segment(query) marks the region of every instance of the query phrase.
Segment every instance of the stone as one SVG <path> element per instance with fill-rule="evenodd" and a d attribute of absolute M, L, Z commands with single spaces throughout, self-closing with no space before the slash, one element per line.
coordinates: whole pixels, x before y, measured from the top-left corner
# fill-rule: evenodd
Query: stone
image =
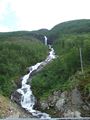
<path fill-rule="evenodd" d="M 76 87 L 73 91 L 72 89 L 71 97 L 72 105 L 77 106 L 75 107 L 80 107 L 83 103 L 82 98 L 81 100 L 81 95 L 78 89 Z"/>
<path fill-rule="evenodd" d="M 88 106 L 87 105 L 83 105 L 82 107 L 85 111 L 89 111 L 90 110 Z"/>
<path fill-rule="evenodd" d="M 61 93 L 61 91 L 54 91 L 53 94 L 55 96 L 60 97 Z"/>
<path fill-rule="evenodd" d="M 74 111 L 68 110 L 65 114 L 64 112 L 64 117 L 75 117 L 80 118 L 81 116 L 80 117 L 81 113 L 78 111 Z"/>
<path fill-rule="evenodd" d="M 48 103 L 50 107 L 54 107 L 56 103 L 56 101 L 60 98 L 57 96 L 50 96 L 48 99 Z"/>
<path fill-rule="evenodd" d="M 51 96 L 48 97 L 48 103 L 50 107 L 54 107 L 57 101 L 58 100 L 59 100 L 61 93 L 61 91 L 54 91 Z"/>
<path fill-rule="evenodd" d="M 57 109 L 55 110 L 63 111 L 64 110 L 64 106 L 63 108 L 65 101 L 65 99 L 64 98 L 60 98 L 56 103 L 55 108 Z"/>
<path fill-rule="evenodd" d="M 61 93 L 61 97 L 64 98 L 66 98 L 68 94 L 68 93 L 69 92 L 65 91 Z"/>
<path fill-rule="evenodd" d="M 44 100 L 40 102 L 40 105 L 42 110 L 49 109 L 49 107 L 47 101 Z"/>
<path fill-rule="evenodd" d="M 21 104 L 21 96 L 22 96 L 19 92 L 15 91 L 11 96 L 11 100 L 17 102 L 15 103 Z"/>

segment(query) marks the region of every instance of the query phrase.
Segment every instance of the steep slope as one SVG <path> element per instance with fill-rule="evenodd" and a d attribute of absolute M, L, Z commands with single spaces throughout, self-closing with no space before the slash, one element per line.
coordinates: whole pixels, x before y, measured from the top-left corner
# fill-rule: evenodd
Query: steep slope
<path fill-rule="evenodd" d="M 43 45 L 40 41 L 41 40 L 42 42 L 44 33 L 48 36 L 49 43 L 51 43 L 56 52 L 57 58 L 46 66 L 42 71 L 34 76 L 32 82 L 32 86 L 33 92 L 37 99 L 37 106 L 40 110 L 45 111 L 46 111 L 54 117 L 80 117 L 80 115 L 86 117 L 90 116 L 90 20 L 77 20 L 73 21 L 65 22 L 55 26 L 54 28 L 49 31 L 47 30 L 43 30 L 30 32 L 24 31 L 8 33 L 0 33 L 0 84 L 0 92 L 5 96 L 10 96 L 11 92 L 15 89 L 16 89 L 18 80 L 23 73 L 24 75 L 23 71 L 26 72 L 25 68 L 38 62 L 44 60 L 48 52 L 48 51 L 47 47 Z M 83 70 L 82 72 L 80 54 L 82 57 L 82 64 Z"/>
<path fill-rule="evenodd" d="M 27 113 L 15 103 L 14 103 L 9 99 L 8 98 L 1 95 L 0 96 L 0 119 L 3 118 L 9 118 L 7 119 L 11 118 L 9 119 L 16 118 L 14 119 L 22 117 L 24 118 L 25 117 L 31 117 L 33 116 Z"/>
<path fill-rule="evenodd" d="M 52 61 L 48 66 L 43 69 L 43 71 L 33 78 L 32 83 L 33 91 L 36 96 L 40 102 L 39 101 L 39 105 L 40 109 L 49 111 L 50 114 L 54 115 L 54 117 L 61 117 L 71 115 L 69 116 L 70 118 L 72 113 L 74 117 L 75 110 L 80 112 L 81 114 L 81 116 L 88 117 L 86 116 L 90 116 L 89 107 L 90 101 L 89 103 L 90 97 L 90 38 L 89 27 L 87 27 L 87 23 L 89 26 L 90 21 L 84 20 L 80 20 L 82 21 L 71 21 L 71 23 L 69 22 L 61 24 L 63 26 L 56 28 L 55 27 L 53 32 L 51 36 L 52 38 L 54 33 L 57 36 L 54 36 L 55 41 L 53 42 L 53 46 L 58 56 L 56 60 Z M 81 68 L 80 50 L 81 49 L 82 59 L 83 65 L 83 67 L 84 73 Z M 75 106 L 73 106 L 73 101 L 70 105 L 70 100 L 71 102 L 73 97 L 73 95 L 76 101 Z M 80 27 L 81 25 L 82 31 L 83 32 L 80 32 Z M 79 22 L 82 23 L 79 27 L 78 28 Z M 71 29 L 69 29 L 69 26 L 71 26 Z M 79 97 L 81 99 L 78 99 L 78 95 Z M 64 105 L 64 100 L 66 101 Z M 54 32 L 55 30 L 58 32 Z M 66 108 L 66 112 L 65 114 L 65 110 Z M 78 105 L 79 107 L 79 108 L 77 107 Z M 67 110 L 71 109 L 70 110 L 70 111 Z M 76 98 L 75 96 L 76 94 Z"/>
<path fill-rule="evenodd" d="M 11 91 L 16 88 L 15 80 L 18 80 L 21 75 L 25 73 L 23 72 L 26 71 L 26 67 L 27 67 L 36 63 L 44 59 L 47 54 L 48 49 L 47 48 L 46 46 L 37 39 L 33 37 L 29 37 L 27 41 L 23 36 L 21 37 L 17 37 L 17 35 L 13 36 L 13 35 L 8 37 L 8 36 L 5 35 L 4 37 L 0 38 L 0 93 L 1 93 L 6 96 L 10 96 Z"/>
<path fill-rule="evenodd" d="M 20 31 L 22 32 L 16 32 L 4 33 L 0 33 L 0 117 L 10 117 L 8 116 L 14 117 L 14 116 L 18 117 L 22 115 L 22 117 L 26 116 L 30 116 L 25 113 L 17 107 L 14 108 L 13 106 L 13 102 L 12 104 L 9 104 L 9 99 L 8 99 L 4 97 L 7 96 L 9 98 L 10 98 L 12 92 L 17 89 L 17 86 L 19 82 L 20 77 L 26 73 L 28 69 L 26 69 L 26 68 L 39 62 L 45 59 L 48 53 L 48 50 L 46 46 L 38 39 L 32 35 L 31 36 L 30 32 L 24 32 Z M 17 112 L 15 112 L 16 110 Z M 14 114 L 16 113 L 16 115 Z"/>

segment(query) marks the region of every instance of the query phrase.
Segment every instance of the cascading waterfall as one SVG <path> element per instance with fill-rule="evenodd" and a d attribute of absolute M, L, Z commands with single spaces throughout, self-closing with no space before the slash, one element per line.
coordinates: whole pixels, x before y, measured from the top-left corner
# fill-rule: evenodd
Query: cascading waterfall
<path fill-rule="evenodd" d="M 44 36 L 45 45 L 47 45 L 47 38 L 48 37 Z"/>
<path fill-rule="evenodd" d="M 49 54 L 45 60 L 41 62 L 36 64 L 36 65 L 30 67 L 29 69 L 29 73 L 23 76 L 22 81 L 22 87 L 16 91 L 18 92 L 22 95 L 21 98 L 21 104 L 22 108 L 24 108 L 31 113 L 32 113 L 32 115 L 38 118 L 43 119 L 50 119 L 50 117 L 47 113 L 43 113 L 39 111 L 33 109 L 33 108 L 35 104 L 35 98 L 32 92 L 31 87 L 31 86 L 27 84 L 27 80 L 29 79 L 32 72 L 41 68 L 40 67 L 42 68 L 42 66 L 44 66 L 50 62 L 52 60 L 56 58 L 55 53 L 53 48 L 49 45 L 50 52 L 49 53 Z M 47 38 L 48 37 L 44 36 L 45 40 L 47 40 Z"/>

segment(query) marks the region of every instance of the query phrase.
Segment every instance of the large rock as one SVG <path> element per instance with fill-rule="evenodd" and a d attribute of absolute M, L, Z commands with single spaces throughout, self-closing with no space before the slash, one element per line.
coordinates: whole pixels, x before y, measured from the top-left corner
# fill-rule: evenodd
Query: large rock
<path fill-rule="evenodd" d="M 71 95 L 71 101 L 73 106 L 77 108 L 80 108 L 83 103 L 80 92 L 78 92 L 80 91 L 76 88 L 72 90 Z"/>
<path fill-rule="evenodd" d="M 21 96 L 22 96 L 19 92 L 15 91 L 11 96 L 11 100 L 17 102 L 15 103 L 21 104 Z"/>
<path fill-rule="evenodd" d="M 89 102 L 90 104 L 89 99 L 90 99 L 88 96 L 87 101 L 85 101 L 81 98 L 83 98 L 81 95 L 80 90 L 79 92 L 78 88 L 76 88 L 70 91 L 60 92 L 62 91 L 55 91 L 49 96 L 47 100 L 40 102 L 40 105 L 41 109 L 45 110 L 49 109 L 49 110 L 53 111 L 52 114 L 53 115 L 54 115 L 54 111 L 55 111 L 55 115 L 58 117 L 75 117 L 80 118 L 81 116 L 84 117 L 90 117 L 90 108 L 89 104 L 90 106 Z"/>
<path fill-rule="evenodd" d="M 59 100 L 61 93 L 61 91 L 54 91 L 52 95 L 50 97 L 49 95 L 48 102 L 48 103 L 50 107 L 54 107 L 57 101 L 58 100 Z"/>
<path fill-rule="evenodd" d="M 63 112 L 64 110 L 64 106 L 67 95 L 67 92 L 66 91 L 62 93 L 61 94 L 55 105 L 56 110 L 59 111 Z"/>
<path fill-rule="evenodd" d="M 42 110 L 49 109 L 49 105 L 48 105 L 47 101 L 44 100 L 40 102 L 40 105 Z"/>
<path fill-rule="evenodd" d="M 78 111 L 74 111 L 68 110 L 65 114 L 64 112 L 64 117 L 71 117 L 69 118 L 74 117 L 80 118 L 80 114 L 82 114 Z"/>
<path fill-rule="evenodd" d="M 56 103 L 55 108 L 56 106 L 56 110 L 63 111 L 64 111 L 64 106 L 63 108 L 65 101 L 65 99 L 64 98 L 60 98 Z"/>

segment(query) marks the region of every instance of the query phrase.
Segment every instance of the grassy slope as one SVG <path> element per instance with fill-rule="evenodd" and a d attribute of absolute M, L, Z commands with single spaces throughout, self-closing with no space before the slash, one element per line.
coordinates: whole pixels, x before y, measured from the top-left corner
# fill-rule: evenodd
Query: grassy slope
<path fill-rule="evenodd" d="M 55 40 L 53 46 L 58 56 L 59 57 L 43 69 L 43 71 L 33 78 L 32 82 L 33 90 L 33 91 L 37 98 L 42 99 L 46 99 L 48 95 L 50 95 L 51 92 L 57 90 L 62 90 L 62 91 L 66 90 L 70 90 L 75 87 L 78 86 L 81 90 L 83 94 L 84 92 L 88 94 L 90 91 L 90 36 L 89 29 L 90 27 L 87 26 L 88 25 L 90 26 L 90 20 L 80 20 L 78 21 L 73 21 L 65 23 L 63 23 L 55 27 L 51 30 L 52 33 L 51 38 L 54 34 L 54 38 Z M 80 46 L 82 49 L 83 60 L 84 70 L 84 76 L 81 72 L 80 61 L 79 53 L 79 50 Z M 85 79 L 84 77 L 85 74 Z M 84 32 L 81 32 L 82 31 Z M 57 36 L 59 37 L 56 37 Z"/>
<path fill-rule="evenodd" d="M 11 92 L 16 88 L 15 80 L 16 82 L 20 77 L 21 76 L 26 73 L 26 67 L 30 66 L 38 62 L 44 60 L 46 56 L 48 51 L 47 47 L 44 46 L 40 41 L 35 38 L 31 36 L 28 37 L 20 36 L 17 37 L 17 33 L 14 34 L 16 35 L 11 35 L 13 34 L 11 33 L 7 33 L 8 35 L 2 36 L 1 34 L 0 39 L 0 93 L 6 96 L 10 96 Z M 10 34 L 11 34 L 10 37 L 9 34 Z"/>

